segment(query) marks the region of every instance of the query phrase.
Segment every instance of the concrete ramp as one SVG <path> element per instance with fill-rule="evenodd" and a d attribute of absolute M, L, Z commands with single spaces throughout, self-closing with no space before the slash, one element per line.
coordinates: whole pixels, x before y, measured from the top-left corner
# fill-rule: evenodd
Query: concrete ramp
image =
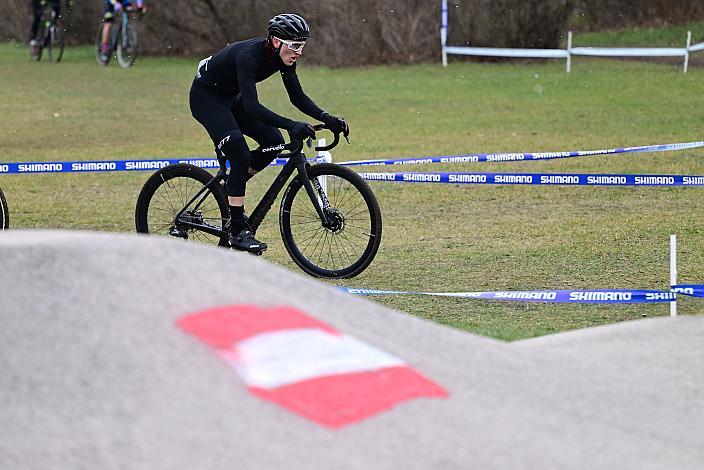
<path fill-rule="evenodd" d="M 0 235 L 0 469 L 70 469 L 256 469 L 601 468 L 701 468 L 704 457 L 703 317 L 650 320 L 508 344 L 440 326 L 349 296 L 315 280 L 248 255 L 156 237 L 71 232 L 9 231 Z M 178 326 L 182 318 L 223 306 L 243 307 L 256 319 L 258 310 L 291 309 L 354 341 L 350 350 L 395 358 L 446 392 L 447 396 L 419 394 L 350 424 L 334 427 L 323 425 L 261 396 L 229 359 Z M 371 394 L 354 397 L 357 402 L 379 398 Z M 467 302 L 467 309 L 481 309 L 481 303 Z"/>

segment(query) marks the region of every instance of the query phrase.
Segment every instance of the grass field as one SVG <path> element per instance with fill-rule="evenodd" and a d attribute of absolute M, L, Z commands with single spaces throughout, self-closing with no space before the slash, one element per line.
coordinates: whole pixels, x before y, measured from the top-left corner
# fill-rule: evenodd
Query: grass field
<path fill-rule="evenodd" d="M 622 30 L 575 34 L 573 46 L 592 46 L 607 47 L 611 46 L 620 47 L 686 47 L 687 31 L 692 31 L 692 45 L 704 41 L 704 22 L 700 21 L 681 25 L 662 27 L 635 27 Z M 697 55 L 697 59 L 702 59 L 701 55 Z"/>
<path fill-rule="evenodd" d="M 679 234 L 679 272 L 682 283 L 704 281 L 704 219 L 701 212 L 704 195 L 699 189 L 647 188 L 460 186 L 388 183 L 372 183 L 384 215 L 384 237 L 379 254 L 368 270 L 355 279 L 334 283 L 352 287 L 400 290 L 449 291 L 620 288 L 668 288 L 668 235 Z M 574 61 L 572 74 L 565 74 L 563 62 L 482 64 L 454 60 L 446 69 L 437 64 L 337 70 L 300 65 L 299 74 L 305 89 L 322 107 L 349 118 L 353 145 L 342 145 L 333 152 L 336 160 L 443 155 L 473 152 L 562 151 L 702 140 L 704 116 L 704 69 L 694 68 L 684 75 L 678 65 L 592 59 Z M 140 58 L 132 69 L 96 66 L 91 48 L 68 49 L 61 64 L 31 63 L 23 46 L 0 45 L 0 162 L 116 159 L 210 155 L 211 143 L 188 109 L 188 90 L 198 60 L 194 58 Z M 134 202 L 149 172 L 0 176 L 0 184 L 9 202 L 12 228 L 50 228 L 134 232 Z M 532 304 L 409 296 L 372 299 L 398 310 L 492 337 L 511 340 L 631 319 L 668 314 L 668 305 L 609 306 Z M 586 157 L 558 161 L 405 167 L 415 171 L 479 171 L 689 174 L 704 175 L 704 149 L 680 152 Z M 258 232 L 271 246 L 264 258 L 295 269 L 280 240 L 276 218 L 273 212 Z M 263 104 L 287 116 L 300 116 L 291 107 L 276 76 L 258 87 Z M 260 194 L 275 172 L 270 169 L 250 184 L 250 201 Z M 703 302 L 685 299 L 680 302 L 680 314 L 702 314 Z"/>

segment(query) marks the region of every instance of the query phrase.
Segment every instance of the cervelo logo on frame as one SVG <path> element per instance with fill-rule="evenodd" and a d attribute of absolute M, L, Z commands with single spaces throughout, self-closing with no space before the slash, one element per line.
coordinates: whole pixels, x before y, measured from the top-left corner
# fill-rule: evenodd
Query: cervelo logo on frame
<path fill-rule="evenodd" d="M 214 308 L 182 317 L 176 322 L 180 328 L 215 350 L 217 354 L 236 370 L 252 394 L 281 406 L 323 426 L 337 428 L 357 422 L 387 410 L 404 401 L 424 397 L 444 398 L 449 394 L 441 387 L 423 376 L 400 359 L 350 336 L 339 332 L 330 326 L 291 307 L 260 308 L 254 305 L 234 305 Z"/>
<path fill-rule="evenodd" d="M 284 144 L 280 144 L 275 146 L 264 148 L 261 151 L 262 153 L 266 153 L 274 151 L 283 150 L 284 148 Z"/>

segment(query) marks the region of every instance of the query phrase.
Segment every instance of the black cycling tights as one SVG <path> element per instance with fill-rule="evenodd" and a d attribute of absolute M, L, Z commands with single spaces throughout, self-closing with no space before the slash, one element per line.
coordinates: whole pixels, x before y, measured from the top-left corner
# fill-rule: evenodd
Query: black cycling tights
<path fill-rule="evenodd" d="M 269 146 L 278 145 L 284 142 L 283 136 L 278 128 L 274 127 L 252 119 L 246 115 L 239 99 L 226 97 L 217 94 L 206 86 L 195 80 L 190 91 L 190 106 L 193 117 L 204 126 L 214 143 L 216 147 L 220 149 L 230 162 L 231 172 L 226 185 L 228 196 L 240 197 L 245 196 L 246 188 L 246 183 L 249 178 L 248 170 L 250 167 L 258 171 L 262 170 L 276 157 L 276 153 L 268 154 L 262 154 L 258 151 L 251 155 L 243 135 L 251 137 L 261 146 Z"/>

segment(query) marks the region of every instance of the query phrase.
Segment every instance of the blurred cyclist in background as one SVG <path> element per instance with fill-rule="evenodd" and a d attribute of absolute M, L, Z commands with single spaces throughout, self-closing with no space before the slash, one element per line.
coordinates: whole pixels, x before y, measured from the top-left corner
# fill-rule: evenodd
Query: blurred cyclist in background
<path fill-rule="evenodd" d="M 43 18 L 44 5 L 47 1 L 37 0 L 32 0 L 32 7 L 34 18 L 32 23 L 30 32 L 29 45 L 31 49 L 36 50 L 38 46 L 37 35 L 39 25 Z M 52 20 L 54 20 L 60 16 L 60 0 L 47 0 L 51 4 L 53 15 Z"/>
<path fill-rule="evenodd" d="M 116 14 L 120 12 L 121 8 L 125 8 L 126 11 L 131 11 L 133 7 L 131 0 L 105 0 L 105 3 L 103 17 L 103 26 L 101 42 L 99 54 L 102 62 L 108 62 L 110 51 L 110 29 Z M 146 7 L 143 2 L 143 0 L 136 0 L 136 9 L 142 13 L 146 13 Z"/>

